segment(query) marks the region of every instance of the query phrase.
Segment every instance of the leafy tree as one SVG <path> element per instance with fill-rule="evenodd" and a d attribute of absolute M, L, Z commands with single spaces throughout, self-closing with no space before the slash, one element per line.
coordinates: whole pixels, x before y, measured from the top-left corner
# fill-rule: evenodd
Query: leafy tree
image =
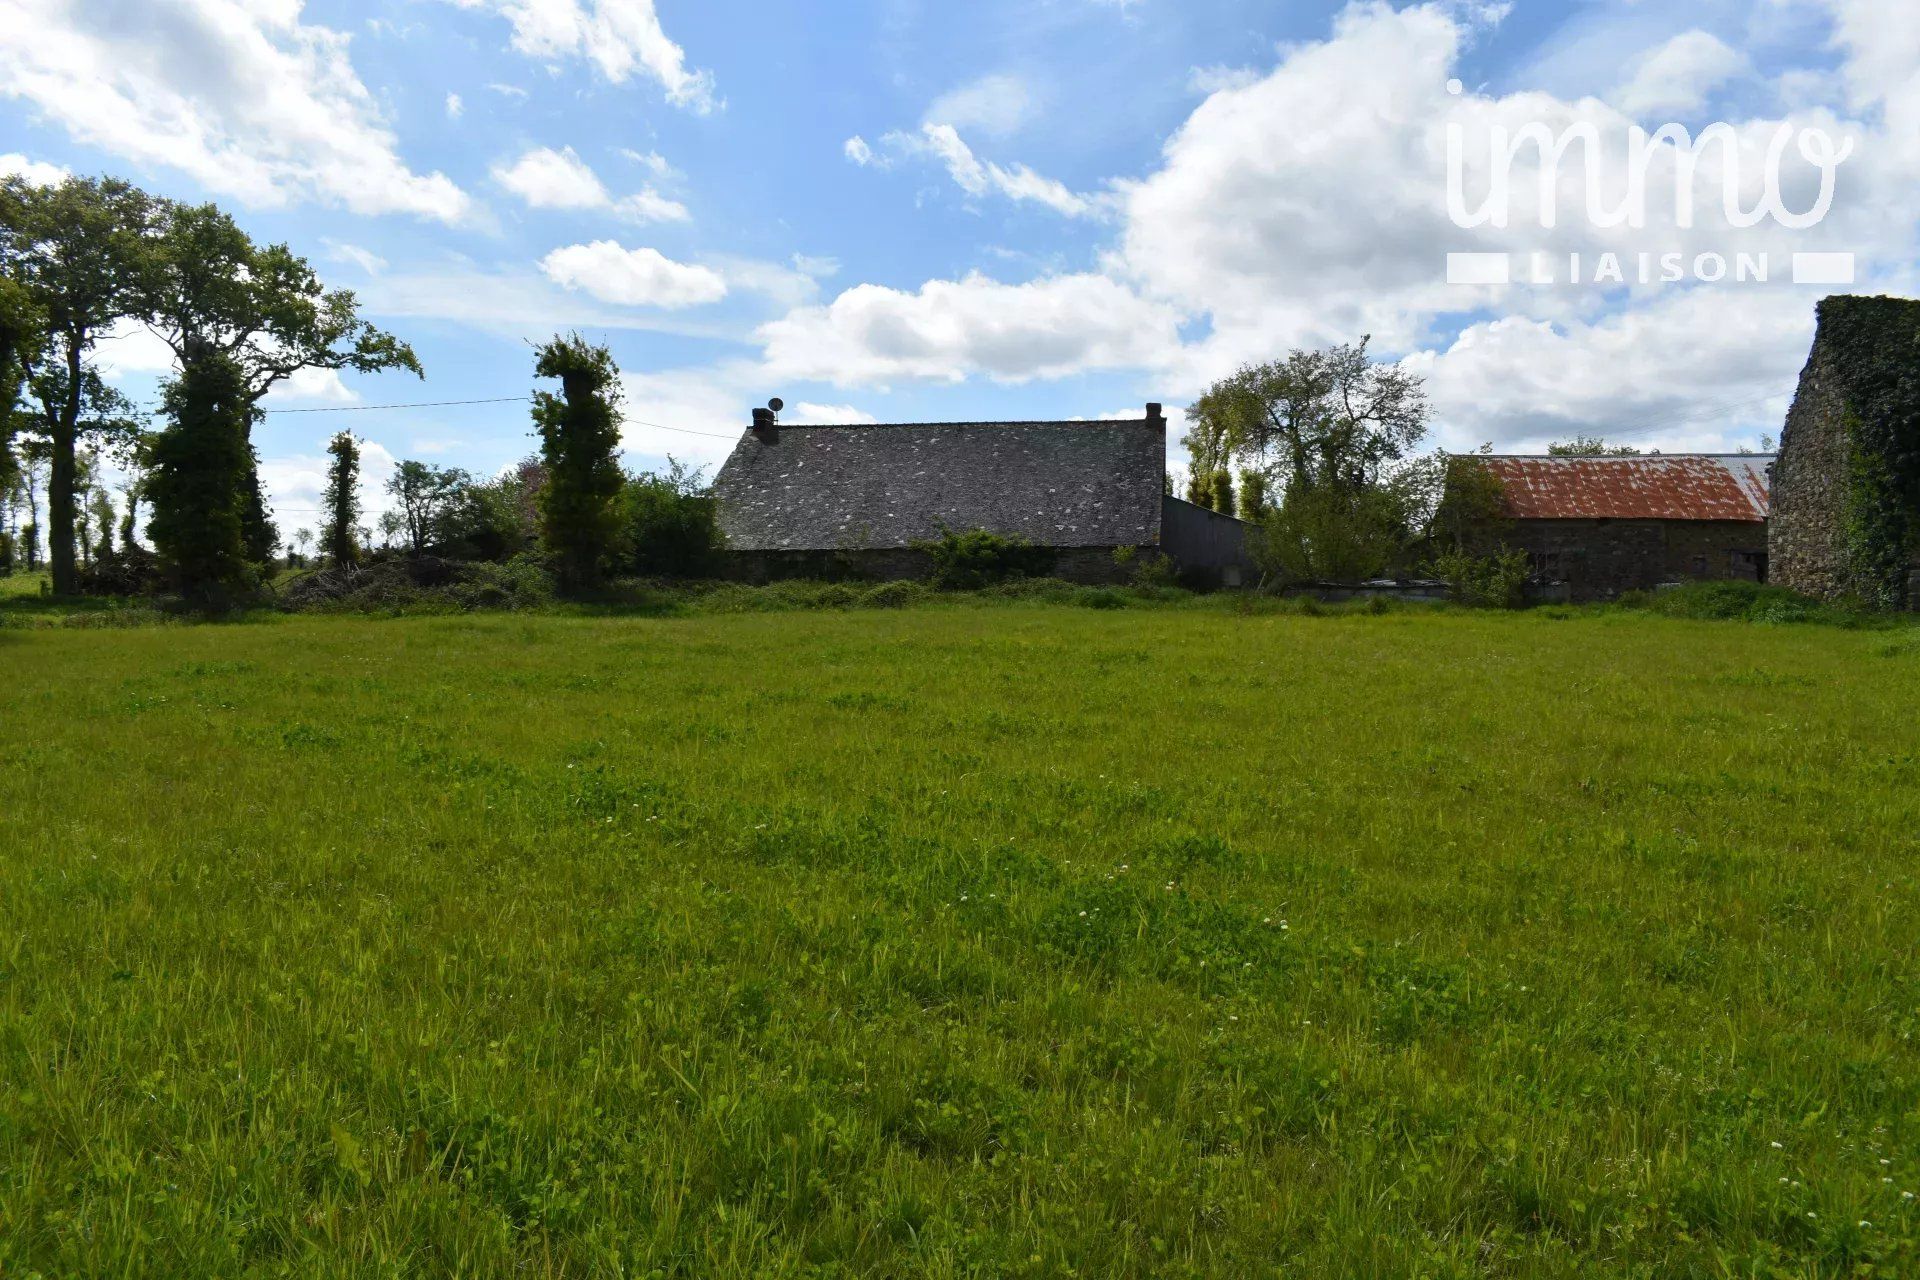
<path fill-rule="evenodd" d="M 292 543 L 295 550 L 295 564 L 302 565 L 306 564 L 307 553 L 306 549 L 313 541 L 314 536 L 312 531 L 306 528 L 299 528 L 292 534 Z"/>
<path fill-rule="evenodd" d="M 1217 512 L 1230 516 L 1235 515 L 1237 509 L 1233 478 L 1230 470 L 1223 466 L 1214 471 L 1210 488 L 1211 507 Z"/>
<path fill-rule="evenodd" d="M 1184 497 L 1187 502 L 1204 507 L 1211 508 L 1211 471 L 1202 472 L 1196 469 L 1190 469 L 1186 481 Z"/>
<path fill-rule="evenodd" d="M 1268 484 L 1279 490 L 1279 503 L 1268 510 L 1252 550 L 1268 579 L 1349 581 L 1377 576 L 1397 566 L 1415 547 L 1437 494 L 1437 475 L 1408 461 L 1426 431 L 1427 406 L 1422 380 L 1397 365 L 1372 361 L 1365 340 L 1320 351 L 1294 351 L 1282 360 L 1247 367 L 1213 385 L 1188 411 L 1192 433 L 1226 455 L 1242 459 L 1262 479 L 1261 504 L 1268 504 Z"/>
<path fill-rule="evenodd" d="M 1422 473 L 1410 469 L 1379 484 L 1363 486 L 1335 485 L 1290 487 L 1282 501 L 1249 536 L 1249 552 L 1267 582 L 1359 582 L 1384 576 L 1406 562 L 1419 541 L 1426 490 Z"/>
<path fill-rule="evenodd" d="M 618 371 L 607 348 L 588 345 L 578 334 L 555 339 L 538 350 L 536 375 L 561 380 L 562 394 L 536 393 L 533 416 L 542 444 L 542 458 L 548 477 L 541 501 L 542 538 L 562 589 L 577 590 L 597 584 L 619 543 L 620 519 L 617 499 L 625 479 L 616 459 L 620 436 Z"/>
<path fill-rule="evenodd" d="M 1479 455 L 1441 453 L 1438 457 L 1441 493 L 1430 524 L 1431 539 L 1438 550 L 1482 552 L 1500 544 L 1508 523 L 1504 518 L 1504 485 L 1482 459 L 1492 448 L 1484 445 Z"/>
<path fill-rule="evenodd" d="M 395 539 L 404 531 L 404 524 L 399 512 L 389 510 L 381 513 L 378 522 L 378 529 L 382 537 L 381 550 L 391 550 Z"/>
<path fill-rule="evenodd" d="M 1245 469 L 1240 474 L 1239 516 L 1250 523 L 1257 523 L 1264 519 L 1268 512 L 1265 477 L 1257 470 Z"/>
<path fill-rule="evenodd" d="M 352 565 L 358 562 L 356 537 L 360 516 L 358 485 L 360 454 L 357 442 L 350 432 L 340 432 L 329 441 L 328 450 L 331 458 L 324 498 L 324 517 L 321 538 L 322 551 L 334 566 Z"/>
<path fill-rule="evenodd" d="M 526 459 L 489 480 L 465 478 L 452 491 L 443 509 L 438 513 L 434 537 L 448 556 L 499 562 L 521 553 L 537 544 L 540 527 L 539 498 L 545 484 L 545 469 L 537 459 Z"/>
<path fill-rule="evenodd" d="M 207 415 L 218 408 L 233 417 L 226 430 L 240 432 L 248 447 L 241 471 L 221 476 L 236 485 L 243 530 L 242 551 L 255 564 L 270 561 L 280 541 L 264 502 L 250 439 L 259 401 L 278 383 L 304 370 L 351 370 L 367 373 L 400 367 L 421 376 L 421 366 L 409 346 L 357 317 L 357 300 L 349 290 L 326 290 L 309 264 L 284 245 L 257 245 L 217 206 L 165 204 L 159 209 L 157 237 L 142 279 L 143 309 L 150 325 L 171 347 L 180 365 L 180 394 L 169 398 L 179 413 L 196 418 L 195 430 L 207 436 Z M 194 459 L 225 468 L 225 453 L 183 449 L 174 453 L 183 465 Z M 198 405 L 186 397 L 203 391 L 215 399 Z M 211 366 L 205 376 L 189 376 L 201 363 Z"/>
<path fill-rule="evenodd" d="M 42 349 L 44 341 L 43 320 L 30 292 L 23 282 L 0 273 L 0 495 L 7 492 L 19 477 L 19 462 L 11 446 L 20 426 L 16 413 L 21 391 L 29 370 L 32 354 Z M 5 245 L 4 233 L 0 233 L 0 249 Z M 4 207 L 5 193 L 0 193 L 0 207 Z"/>
<path fill-rule="evenodd" d="M 419 555 L 429 542 L 438 538 L 447 514 L 451 510 L 462 487 L 470 484 L 470 477 L 462 470 L 437 468 L 417 460 L 401 461 L 385 489 L 399 504 L 399 514 L 411 553 Z"/>
<path fill-rule="evenodd" d="M 1550 456 L 1573 457 L 1616 457 L 1639 456 L 1642 451 L 1635 447 L 1610 445 L 1600 436 L 1576 435 L 1572 440 L 1550 444 L 1547 451 Z"/>
<path fill-rule="evenodd" d="M 633 569 L 640 574 L 682 577 L 708 576 L 718 571 L 723 542 L 713 500 L 703 492 L 699 474 L 670 458 L 668 472 L 640 474 L 629 479 L 622 494 L 623 516 Z"/>
<path fill-rule="evenodd" d="M 85 508 L 89 517 L 89 535 L 92 540 L 90 559 L 94 561 L 110 558 L 113 553 L 115 511 L 110 497 L 104 485 L 96 481 L 91 488 Z"/>
<path fill-rule="evenodd" d="M 24 360 L 43 406 L 31 425 L 49 441 L 48 519 L 50 564 L 55 592 L 69 593 L 75 589 L 76 451 L 83 435 L 113 418 L 87 413 L 90 388 L 100 385 L 89 359 L 96 342 L 111 326 L 140 312 L 138 284 L 150 247 L 154 202 L 138 189 L 118 180 L 72 177 L 50 187 L 34 187 L 17 178 L 0 181 L 0 272 L 16 283 L 36 316 L 40 345 L 26 348 Z"/>
<path fill-rule="evenodd" d="M 1279 487 L 1363 487 L 1376 484 L 1426 435 L 1427 404 L 1421 379 L 1397 365 L 1370 360 L 1367 339 L 1321 351 L 1295 351 L 1281 361 L 1249 366 L 1213 385 L 1188 412 L 1195 433 L 1219 439 L 1226 454 L 1247 460 Z"/>
<path fill-rule="evenodd" d="M 245 375 L 234 359 L 208 354 L 189 363 L 163 389 L 163 410 L 171 423 L 151 444 L 153 468 L 148 484 L 153 510 L 148 530 L 169 576 L 185 595 L 203 604 L 221 604 L 252 585 L 252 565 L 259 563 L 248 544 L 249 528 L 257 514 L 258 490 L 249 486 L 254 460 L 247 433 L 254 411 L 246 405 Z"/>

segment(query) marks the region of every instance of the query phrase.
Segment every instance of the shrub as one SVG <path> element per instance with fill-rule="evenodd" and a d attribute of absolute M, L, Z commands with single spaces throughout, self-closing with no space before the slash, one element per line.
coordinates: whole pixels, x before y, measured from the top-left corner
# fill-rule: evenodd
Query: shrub
<path fill-rule="evenodd" d="M 899 608 L 922 602 L 929 594 L 928 590 L 922 583 L 906 580 L 900 580 L 880 584 L 868 589 L 861 598 L 862 606 L 872 608 Z"/>
<path fill-rule="evenodd" d="M 1463 550 L 1453 550 L 1439 555 L 1428 568 L 1433 576 L 1447 584 L 1455 601 L 1472 607 L 1493 608 L 1517 608 L 1523 602 L 1525 585 L 1530 573 L 1526 553 L 1512 550 L 1477 556 Z"/>
<path fill-rule="evenodd" d="M 1416 493 L 1395 483 L 1370 486 L 1327 485 L 1314 488 L 1291 487 L 1278 507 L 1270 509 L 1263 522 L 1249 530 L 1248 549 L 1263 577 L 1271 583 L 1328 582 L 1357 582 L 1379 577 L 1393 569 L 1403 557 L 1411 541 Z"/>
<path fill-rule="evenodd" d="M 1743 581 L 1694 582 L 1662 591 L 1624 593 L 1617 602 L 1618 606 L 1677 618 L 1781 624 L 1818 623 L 1848 627 L 1894 625 L 1898 623 L 1860 609 L 1828 604 L 1785 588 Z"/>
<path fill-rule="evenodd" d="M 433 556 L 384 558 L 362 565 L 336 565 L 295 578 L 282 592 L 281 603 L 291 609 L 335 612 L 456 611 L 539 608 L 554 601 L 555 586 L 553 577 L 533 555 L 523 555 L 503 563 L 461 562 Z"/>
<path fill-rule="evenodd" d="M 1128 602 L 1126 597 L 1121 591 L 1108 587 L 1087 587 L 1076 592 L 1073 598 L 1074 603 L 1085 607 L 1104 610 L 1125 608 Z"/>
<path fill-rule="evenodd" d="M 633 569 L 643 575 L 688 578 L 711 576 L 719 571 L 723 541 L 713 500 L 698 491 L 698 477 L 676 464 L 667 474 L 647 473 L 628 479 L 622 493 L 622 517 Z"/>
<path fill-rule="evenodd" d="M 968 590 L 1019 579 L 1036 578 L 1052 569 L 1055 553 L 1016 535 L 1000 535 L 980 528 L 960 533 L 943 526 L 937 539 L 913 543 L 914 548 L 926 552 L 935 563 L 931 581 L 935 587 L 950 590 Z"/>

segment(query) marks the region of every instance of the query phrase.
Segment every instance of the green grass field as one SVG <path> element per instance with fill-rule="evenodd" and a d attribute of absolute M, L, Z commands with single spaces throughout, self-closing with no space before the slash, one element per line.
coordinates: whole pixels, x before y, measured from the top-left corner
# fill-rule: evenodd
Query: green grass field
<path fill-rule="evenodd" d="M 1210 604 L 1099 610 L 1040 603 L 655 619 L 501 615 L 385 620 L 304 617 L 221 625 L 0 632 L 0 1275 L 1031 1276 L 1909 1276 L 1920 1273 L 1920 633 L 1699 623 L 1617 613 L 1254 615 Z"/>

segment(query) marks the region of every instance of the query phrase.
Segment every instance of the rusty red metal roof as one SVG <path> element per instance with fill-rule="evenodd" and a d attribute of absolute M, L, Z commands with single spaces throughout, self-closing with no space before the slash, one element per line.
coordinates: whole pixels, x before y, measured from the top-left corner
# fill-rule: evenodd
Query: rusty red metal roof
<path fill-rule="evenodd" d="M 1769 469 L 1775 455 L 1729 455 L 1671 454 L 1621 457 L 1567 457 L 1540 455 L 1487 455 L 1481 460 L 1503 484 L 1506 517 L 1514 519 L 1644 519 L 1765 522 L 1769 509 Z"/>

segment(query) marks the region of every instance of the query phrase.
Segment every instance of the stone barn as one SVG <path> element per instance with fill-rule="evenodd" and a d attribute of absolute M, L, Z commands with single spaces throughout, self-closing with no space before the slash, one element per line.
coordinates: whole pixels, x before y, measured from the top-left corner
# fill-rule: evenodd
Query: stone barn
<path fill-rule="evenodd" d="M 1623 591 L 1691 579 L 1768 579 L 1769 455 L 1676 455 L 1612 456 L 1488 455 L 1477 458 L 1501 483 L 1501 539 L 1527 553 L 1537 581 L 1564 584 L 1575 601 L 1610 599 Z"/>
<path fill-rule="evenodd" d="M 1158 404 L 1149 404 L 1142 418 L 1118 420 L 830 425 L 783 424 L 772 411 L 761 409 L 713 481 L 712 493 L 734 575 L 754 582 L 791 577 L 890 579 L 925 577 L 933 563 L 915 544 L 936 538 L 942 527 L 1018 536 L 1052 552 L 1052 575 L 1085 583 L 1123 582 L 1133 573 L 1124 556 L 1169 555 L 1185 570 L 1220 581 L 1237 580 L 1244 566 L 1244 525 L 1228 516 L 1183 511 L 1167 520 L 1165 481 L 1166 423 Z"/>
<path fill-rule="evenodd" d="M 1783 431 L 1774 483 L 1774 509 L 1769 538 L 1775 581 L 1799 591 L 1828 600 L 1856 599 L 1881 607 L 1920 608 L 1920 301 L 1881 297 L 1835 296 L 1819 304 L 1816 338 Z"/>

